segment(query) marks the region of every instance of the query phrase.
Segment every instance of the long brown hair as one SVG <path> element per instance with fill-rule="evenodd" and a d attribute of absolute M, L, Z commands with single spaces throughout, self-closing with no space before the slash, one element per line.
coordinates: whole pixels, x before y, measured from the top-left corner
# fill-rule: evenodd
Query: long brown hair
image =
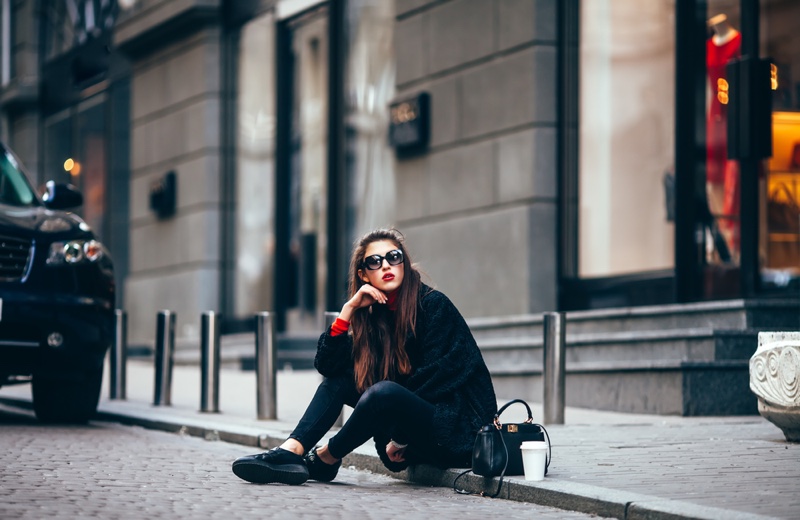
<path fill-rule="evenodd" d="M 351 328 L 353 336 L 353 355 L 356 388 L 362 392 L 375 383 L 376 376 L 381 380 L 391 380 L 400 375 L 408 375 L 411 371 L 411 364 L 405 346 L 407 338 L 415 333 L 417 306 L 421 280 L 420 273 L 413 265 L 404 244 L 404 237 L 398 230 L 391 228 L 371 231 L 357 241 L 350 262 L 349 297 L 353 296 L 365 283 L 359 274 L 367 247 L 372 243 L 378 241 L 390 241 L 403 252 L 404 280 L 397 290 L 395 319 L 391 321 L 391 312 L 378 305 L 361 308 L 355 311 L 351 318 Z M 379 357 L 381 366 L 376 366 Z"/>

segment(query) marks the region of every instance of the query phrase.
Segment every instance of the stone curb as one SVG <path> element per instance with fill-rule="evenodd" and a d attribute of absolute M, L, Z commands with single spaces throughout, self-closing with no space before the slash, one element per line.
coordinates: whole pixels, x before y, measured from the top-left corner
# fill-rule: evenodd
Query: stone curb
<path fill-rule="evenodd" d="M 552 479 L 538 482 L 531 482 L 512 477 L 504 480 L 503 488 L 498 498 L 530 503 L 624 520 L 669 520 L 686 519 L 709 520 L 764 520 L 772 517 L 705 506 L 647 495 Z M 125 410 L 125 402 L 115 403 L 101 403 L 95 420 L 110 422 L 187 435 L 265 449 L 279 445 L 285 440 L 286 434 L 276 431 L 265 433 L 265 429 L 228 423 L 207 418 L 183 417 L 160 410 Z M 433 466 L 423 465 L 412 467 L 400 473 L 394 473 L 385 468 L 378 457 L 363 447 L 344 458 L 344 465 L 418 484 L 440 487 L 452 488 L 454 479 L 463 471 L 455 469 L 443 470 Z M 499 478 L 490 479 L 469 473 L 460 480 L 461 488 L 469 493 L 480 494 L 485 490 L 496 490 Z M 0 403 L 24 409 L 32 409 L 32 401 L 26 398 L 2 396 Z"/>

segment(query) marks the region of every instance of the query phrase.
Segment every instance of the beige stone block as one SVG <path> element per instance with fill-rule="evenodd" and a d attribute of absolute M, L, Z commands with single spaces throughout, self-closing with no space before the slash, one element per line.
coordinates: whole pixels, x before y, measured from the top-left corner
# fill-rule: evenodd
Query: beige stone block
<path fill-rule="evenodd" d="M 156 316 L 159 310 L 168 309 L 176 313 L 176 341 L 183 340 L 199 339 L 199 325 L 201 313 L 208 310 L 219 311 L 219 271 L 215 268 L 199 266 L 191 266 L 181 270 L 132 275 L 127 278 L 124 305 L 128 315 L 129 345 L 154 345 L 156 329 Z"/>
<path fill-rule="evenodd" d="M 404 226 L 410 252 L 433 283 L 452 300 L 465 317 L 479 317 L 523 314 L 529 312 L 531 272 L 539 268 L 529 255 L 529 232 L 530 220 L 527 208 L 516 207 L 494 209 L 455 218 Z"/>
<path fill-rule="evenodd" d="M 135 175 L 137 171 L 152 165 L 156 161 L 155 150 L 155 144 L 158 137 L 154 132 L 154 128 L 158 125 L 158 121 L 146 121 L 144 122 L 132 123 L 131 136 L 131 140 L 130 161 L 132 172 Z"/>
<path fill-rule="evenodd" d="M 397 217 L 399 221 L 419 219 L 429 214 L 428 178 L 429 172 L 429 155 L 425 155 L 410 159 L 397 160 L 396 167 L 397 204 L 396 205 Z"/>
<path fill-rule="evenodd" d="M 183 47 L 170 56 L 164 67 L 166 98 L 168 104 L 172 105 L 184 102 L 195 97 L 213 93 L 218 94 L 220 89 L 220 74 L 209 74 L 209 71 L 218 70 L 220 57 L 218 30 L 209 30 L 202 33 L 202 38 L 193 40 L 191 46 Z"/>
<path fill-rule="evenodd" d="M 130 270 L 132 274 L 162 269 L 180 269 L 187 264 L 207 265 L 217 263 L 220 256 L 220 211 L 216 208 L 210 209 L 200 208 L 190 212 L 179 213 L 175 216 L 165 220 L 148 220 L 136 223 L 132 228 L 130 234 L 130 243 L 135 245 L 130 252 Z"/>
<path fill-rule="evenodd" d="M 460 113 L 458 108 L 460 104 L 459 94 L 460 90 L 460 80 L 458 76 L 453 76 L 431 84 L 420 90 L 427 90 L 430 94 L 431 118 L 431 135 L 430 146 L 435 147 L 454 142 L 461 137 Z"/>
<path fill-rule="evenodd" d="M 431 214 L 441 214 L 490 206 L 494 200 L 494 142 L 488 141 L 431 154 L 429 179 L 430 209 Z"/>
<path fill-rule="evenodd" d="M 555 42 L 557 37 L 557 0 L 504 0 L 497 2 L 498 14 L 498 32 L 499 48 L 503 50 L 534 41 L 544 41 Z"/>
<path fill-rule="evenodd" d="M 220 145 L 220 102 L 218 98 L 211 97 L 203 99 L 187 108 L 185 112 L 185 128 L 181 130 L 185 133 L 185 153 L 191 153 L 210 148 L 217 149 Z"/>
<path fill-rule="evenodd" d="M 553 46 L 538 46 L 514 54 L 506 58 L 494 61 L 463 74 L 462 82 L 462 105 L 460 109 L 464 137 L 473 137 L 533 123 L 546 123 L 555 124 L 556 104 L 556 52 Z"/>
<path fill-rule="evenodd" d="M 534 197 L 555 198 L 557 186 L 556 153 L 556 132 L 554 128 L 535 128 L 515 133 L 498 139 L 497 167 L 498 175 L 498 194 L 500 202 L 506 202 Z"/>
<path fill-rule="evenodd" d="M 151 66 L 136 68 L 132 77 L 131 94 L 131 115 L 133 122 L 143 118 L 152 117 L 153 114 L 168 107 L 165 95 L 165 68 L 163 63 L 156 63 Z"/>
<path fill-rule="evenodd" d="M 396 83 L 400 85 L 420 78 L 428 74 L 428 50 L 430 46 L 428 32 L 429 20 L 428 16 L 415 16 L 410 18 L 397 21 L 395 25 L 393 34 L 396 65 Z"/>
<path fill-rule="evenodd" d="M 458 0 L 445 3 L 430 12 L 430 72 L 433 73 L 459 66 L 490 55 L 493 51 L 494 40 L 493 3 L 485 0 Z"/>

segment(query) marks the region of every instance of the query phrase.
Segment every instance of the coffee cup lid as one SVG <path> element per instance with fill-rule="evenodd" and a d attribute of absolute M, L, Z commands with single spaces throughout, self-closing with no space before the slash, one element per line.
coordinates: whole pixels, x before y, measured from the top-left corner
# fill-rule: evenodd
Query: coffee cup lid
<path fill-rule="evenodd" d="M 548 445 L 546 441 L 526 441 L 521 443 L 521 449 L 547 449 Z"/>

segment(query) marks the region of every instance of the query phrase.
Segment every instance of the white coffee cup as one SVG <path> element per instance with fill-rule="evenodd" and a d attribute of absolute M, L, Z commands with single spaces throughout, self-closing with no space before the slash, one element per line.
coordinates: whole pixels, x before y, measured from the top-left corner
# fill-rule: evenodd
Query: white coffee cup
<path fill-rule="evenodd" d="M 521 443 L 521 450 L 525 480 L 534 481 L 540 481 L 544 479 L 546 463 L 546 459 L 548 451 L 548 443 L 543 441 L 527 441 Z"/>

